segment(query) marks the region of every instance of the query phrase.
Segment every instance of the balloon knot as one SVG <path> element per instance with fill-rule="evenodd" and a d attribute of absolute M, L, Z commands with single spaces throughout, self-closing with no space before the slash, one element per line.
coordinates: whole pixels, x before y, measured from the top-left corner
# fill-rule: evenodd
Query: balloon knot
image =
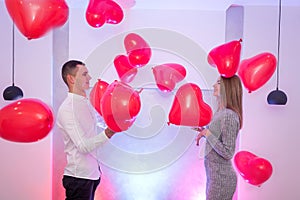
<path fill-rule="evenodd" d="M 138 91 L 136 91 L 140 94 L 142 92 L 144 88 L 142 88 Z"/>
<path fill-rule="evenodd" d="M 239 42 L 243 42 L 242 38 L 240 38 Z"/>

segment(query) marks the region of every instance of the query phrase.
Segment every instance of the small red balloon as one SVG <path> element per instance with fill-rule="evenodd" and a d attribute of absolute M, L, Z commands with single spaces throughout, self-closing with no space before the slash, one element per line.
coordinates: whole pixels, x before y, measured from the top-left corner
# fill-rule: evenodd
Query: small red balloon
<path fill-rule="evenodd" d="M 149 48 L 144 48 L 142 49 L 136 49 L 131 51 L 128 55 L 129 60 L 130 64 L 137 67 L 141 67 L 144 66 L 149 63 L 151 56 L 151 49 Z"/>
<path fill-rule="evenodd" d="M 148 43 L 139 35 L 134 33 L 129 33 L 131 34 L 126 35 L 124 39 L 124 44 L 128 57 L 130 64 L 136 67 L 141 67 L 147 64 L 150 60 L 152 53 Z"/>
<path fill-rule="evenodd" d="M 124 46 L 126 50 L 127 54 L 128 54 L 133 50 L 147 48 L 149 47 L 148 43 L 139 35 L 135 33 L 130 33 L 126 35 L 124 39 Z"/>
<path fill-rule="evenodd" d="M 257 157 L 255 158 L 254 158 L 249 161 L 249 171 L 247 172 L 249 177 L 247 181 L 251 184 L 254 185 L 260 186 L 263 183 L 269 179 L 272 174 L 273 169 L 271 163 L 267 160 L 263 158 Z"/>
<path fill-rule="evenodd" d="M 176 84 L 184 79 L 186 75 L 186 69 L 182 65 L 174 63 L 166 63 L 164 64 L 155 66 L 154 68 L 153 66 L 153 72 L 157 87 L 162 91 L 166 92 L 170 92 L 171 91 L 175 88 Z"/>
<path fill-rule="evenodd" d="M 246 176 L 248 169 L 248 165 L 250 160 L 258 156 L 250 152 L 246 151 L 240 151 L 235 155 L 234 160 L 235 165 L 239 171 L 240 174 L 244 177 Z"/>
<path fill-rule="evenodd" d="M 242 80 L 243 84 L 248 90 L 250 92 L 254 91 L 258 89 L 264 85 L 272 76 L 276 69 L 276 65 L 277 61 L 275 56 L 273 54 L 266 52 L 257 55 L 248 59 L 244 59 L 241 63 L 239 67 L 238 74 Z"/>
<path fill-rule="evenodd" d="M 209 52 L 208 57 L 208 63 L 213 66 L 217 68 L 221 76 L 227 77 L 228 78 L 233 76 L 237 72 L 240 60 L 241 46 L 241 40 L 237 41 L 232 41 L 219 46 L 214 48 Z"/>
<path fill-rule="evenodd" d="M 64 0 L 19 0 L 5 0 L 6 7 L 10 15 L 17 27 L 23 35 L 29 39 L 34 39 L 38 38 L 42 36 L 52 29 L 63 25 L 67 21 L 69 12 L 69 8 Z"/>
<path fill-rule="evenodd" d="M 22 142 L 24 143 L 35 142 L 47 136 L 51 130 L 53 126 L 54 120 L 53 113 L 50 107 L 40 100 L 36 99 L 21 99 L 10 104 L 4 107 L 0 111 L 0 134 L 1 138 L 11 141 L 16 142 Z"/>
<path fill-rule="evenodd" d="M 212 117 L 212 110 L 210 106 L 203 101 L 201 89 L 195 84 L 191 83 L 186 83 L 180 87 L 176 93 L 171 109 L 169 113 L 169 122 L 176 125 L 180 125 L 198 127 L 205 126 L 211 121 Z"/>
<path fill-rule="evenodd" d="M 124 14 L 122 8 L 116 2 L 109 0 L 90 0 L 86 11 L 86 19 L 89 25 L 93 27 L 98 28 L 105 24 L 105 23 L 114 24 L 118 24 L 123 20 Z"/>
<path fill-rule="evenodd" d="M 102 113 L 100 107 L 100 103 L 101 99 L 107 88 L 109 84 L 106 82 L 99 79 L 98 80 L 94 85 L 90 93 L 89 98 L 91 103 L 98 113 L 102 116 Z"/>
<path fill-rule="evenodd" d="M 114 60 L 114 65 L 118 74 L 118 75 L 122 82 L 128 83 L 132 81 L 136 75 L 137 74 L 137 70 L 134 66 L 130 64 L 127 56 L 123 55 L 118 55 Z"/>

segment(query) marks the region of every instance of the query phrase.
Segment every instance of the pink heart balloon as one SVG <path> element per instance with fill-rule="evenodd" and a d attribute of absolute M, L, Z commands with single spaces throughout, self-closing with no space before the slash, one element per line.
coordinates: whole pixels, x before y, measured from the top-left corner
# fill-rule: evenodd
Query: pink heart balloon
<path fill-rule="evenodd" d="M 241 63 L 239 67 L 238 75 L 240 76 L 244 86 L 248 89 L 249 93 L 256 90 L 264 85 L 272 76 L 275 71 L 277 61 L 274 55 L 270 53 L 266 52 L 264 52 L 248 59 L 244 59 Z"/>

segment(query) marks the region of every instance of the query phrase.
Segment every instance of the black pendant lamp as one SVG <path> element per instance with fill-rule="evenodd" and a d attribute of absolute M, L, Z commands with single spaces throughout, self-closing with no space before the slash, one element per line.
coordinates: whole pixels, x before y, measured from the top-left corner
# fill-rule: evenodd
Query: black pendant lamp
<path fill-rule="evenodd" d="M 287 95 L 282 91 L 278 89 L 279 85 L 279 64 L 280 46 L 280 41 L 281 23 L 281 10 L 282 6 L 281 4 L 281 0 L 279 0 L 279 17 L 278 34 L 278 44 L 277 55 L 277 77 L 276 90 L 271 91 L 268 95 L 267 100 L 268 104 L 275 105 L 285 105 L 287 102 Z"/>
<path fill-rule="evenodd" d="M 4 101 L 5 100 L 15 100 L 19 99 L 23 97 L 23 91 L 18 87 L 14 85 L 14 61 L 15 59 L 14 52 L 15 54 L 14 50 L 15 46 L 14 44 L 15 40 L 14 35 L 14 24 L 13 22 L 12 33 L 12 86 L 7 87 L 4 91 L 3 94 Z"/>

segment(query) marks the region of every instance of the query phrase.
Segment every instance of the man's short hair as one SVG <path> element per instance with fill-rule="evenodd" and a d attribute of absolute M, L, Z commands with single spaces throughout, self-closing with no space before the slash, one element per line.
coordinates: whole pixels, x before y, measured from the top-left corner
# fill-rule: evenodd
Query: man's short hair
<path fill-rule="evenodd" d="M 68 87 L 67 79 L 67 75 L 70 75 L 75 76 L 76 72 L 76 67 L 79 65 L 86 65 L 82 62 L 77 60 L 69 60 L 71 61 L 67 61 L 62 67 L 62 78 L 63 80 L 66 84 Z"/>

